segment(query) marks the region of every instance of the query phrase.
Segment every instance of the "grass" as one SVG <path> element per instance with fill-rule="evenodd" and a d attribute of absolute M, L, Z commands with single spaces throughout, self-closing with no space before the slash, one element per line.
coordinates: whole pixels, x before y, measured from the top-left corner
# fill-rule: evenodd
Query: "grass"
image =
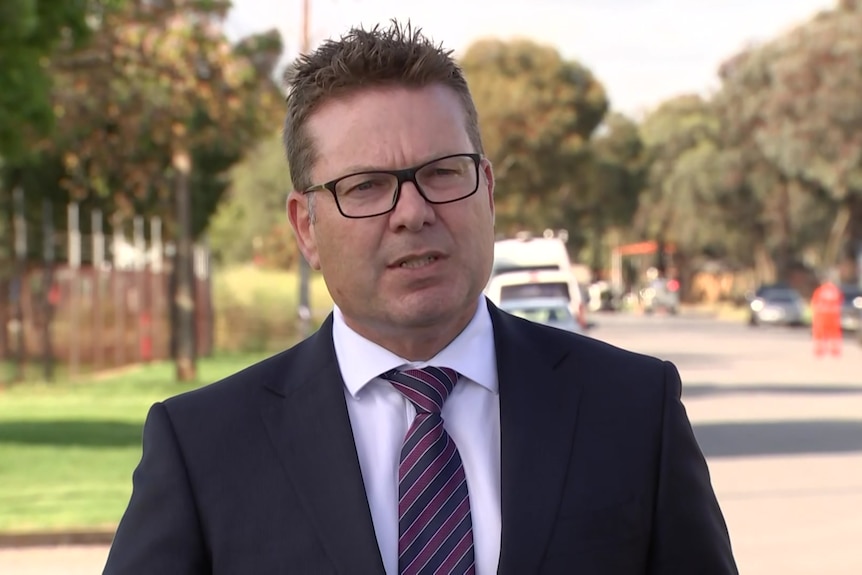
<path fill-rule="evenodd" d="M 125 509 L 131 490 L 131 474 L 141 455 L 141 429 L 147 410 L 153 402 L 226 376 L 260 359 L 261 355 L 241 355 L 202 359 L 199 364 L 199 383 L 190 385 L 173 382 L 173 365 L 155 364 L 138 368 L 101 380 L 56 384 L 34 383 L 20 384 L 0 391 L 0 510 L 0 533 L 17 533 L 95 529 L 113 529 Z"/>
<path fill-rule="evenodd" d="M 213 301 L 216 312 L 215 333 L 215 344 L 217 349 L 233 352 L 261 352 L 284 348 L 297 337 L 298 299 L 299 279 L 296 271 L 265 270 L 249 265 L 220 270 L 213 277 Z M 312 273 L 309 288 L 309 294 L 312 311 L 312 325 L 317 326 L 331 310 L 332 302 L 321 275 Z"/>
<path fill-rule="evenodd" d="M 295 341 L 299 281 L 296 271 L 263 270 L 249 265 L 217 270 L 212 281 L 216 317 L 216 348 L 221 350 L 221 356 L 199 361 L 199 384 L 184 385 L 174 382 L 173 365 L 164 363 L 129 368 L 102 375 L 80 375 L 75 383 L 70 382 L 64 365 L 58 365 L 53 383 L 43 383 L 40 362 L 31 362 L 25 374 L 26 383 L 2 387 L 2 382 L 11 380 L 12 365 L 0 365 L 0 534 L 74 530 L 113 529 L 126 507 L 131 490 L 131 475 L 141 456 L 141 426 L 152 403 L 200 385 L 220 379 Z M 310 293 L 314 327 L 327 315 L 333 304 L 320 274 L 311 274 Z"/>

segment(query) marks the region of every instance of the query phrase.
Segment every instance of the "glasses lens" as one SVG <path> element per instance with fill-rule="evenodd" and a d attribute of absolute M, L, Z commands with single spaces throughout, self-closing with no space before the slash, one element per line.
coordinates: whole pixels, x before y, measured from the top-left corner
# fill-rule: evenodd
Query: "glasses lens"
<path fill-rule="evenodd" d="M 470 155 L 460 155 L 440 159 L 425 165 L 415 173 L 415 181 L 426 199 L 432 203 L 445 203 L 460 200 L 474 193 L 478 187 L 478 164 Z M 368 217 L 386 213 L 393 207 L 398 186 L 398 177 L 390 173 L 370 172 L 345 177 L 335 183 L 335 196 L 341 212 L 347 217 Z"/>
<path fill-rule="evenodd" d="M 367 173 L 350 176 L 341 180 L 336 184 L 335 193 L 339 206 L 343 213 L 348 216 L 357 217 L 372 215 L 384 212 L 391 208 L 398 182 L 395 175 L 384 173 Z"/>
<path fill-rule="evenodd" d="M 469 156 L 455 156 L 435 161 L 425 166 L 417 172 L 416 179 L 422 191 L 428 200 L 432 202 L 449 202 L 457 200 L 472 194 L 476 190 L 478 181 L 477 167 L 475 161 Z"/>

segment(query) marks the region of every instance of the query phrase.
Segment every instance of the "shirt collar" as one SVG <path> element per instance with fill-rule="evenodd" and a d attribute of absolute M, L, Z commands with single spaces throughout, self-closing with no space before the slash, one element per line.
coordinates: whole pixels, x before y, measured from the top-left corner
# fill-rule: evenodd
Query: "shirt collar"
<path fill-rule="evenodd" d="M 498 392 L 498 383 L 492 321 L 483 295 L 481 296 L 474 316 L 462 332 L 442 350 L 427 362 L 410 362 L 360 335 L 348 326 L 338 305 L 333 307 L 333 339 L 337 361 L 347 390 L 355 398 L 365 386 L 386 371 L 401 367 L 419 368 L 429 365 L 444 366 L 454 369 L 461 375 L 494 393 Z"/>

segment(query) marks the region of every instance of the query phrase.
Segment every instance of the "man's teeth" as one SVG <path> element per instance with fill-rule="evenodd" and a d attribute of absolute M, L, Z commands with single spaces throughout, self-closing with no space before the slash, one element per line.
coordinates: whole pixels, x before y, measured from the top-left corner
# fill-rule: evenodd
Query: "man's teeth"
<path fill-rule="evenodd" d="M 428 256 L 428 257 L 413 259 L 401 263 L 399 267 L 406 268 L 415 268 L 423 266 L 428 264 L 438 259 L 434 256 Z"/>

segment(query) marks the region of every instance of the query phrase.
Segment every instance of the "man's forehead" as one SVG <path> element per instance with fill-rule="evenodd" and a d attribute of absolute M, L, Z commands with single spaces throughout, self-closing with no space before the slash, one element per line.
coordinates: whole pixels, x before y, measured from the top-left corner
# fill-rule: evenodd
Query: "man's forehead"
<path fill-rule="evenodd" d="M 438 99 L 426 92 L 429 104 L 421 112 L 412 105 L 410 96 L 415 90 L 380 89 L 331 100 L 320 106 L 307 120 L 308 133 L 315 150 L 316 161 L 312 171 L 316 181 L 351 173 L 379 169 L 398 169 L 408 167 L 449 154 L 472 151 L 466 128 L 466 115 L 462 114 L 459 100 Z M 449 107 L 454 102 L 458 107 Z"/>

